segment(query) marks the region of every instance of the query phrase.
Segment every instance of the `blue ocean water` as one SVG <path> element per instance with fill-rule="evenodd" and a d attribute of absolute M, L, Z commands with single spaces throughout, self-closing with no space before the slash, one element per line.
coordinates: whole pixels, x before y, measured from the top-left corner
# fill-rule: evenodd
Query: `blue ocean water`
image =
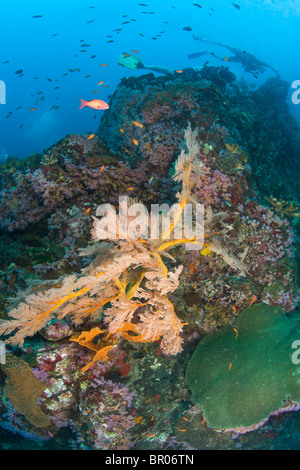
<path fill-rule="evenodd" d="M 203 50 L 203 44 L 193 39 L 193 35 L 234 47 L 254 54 L 258 59 L 271 65 L 278 71 L 282 79 L 291 83 L 299 78 L 298 54 L 300 1 L 262 0 L 241 0 L 235 3 L 228 0 L 205 0 L 197 3 L 190 0 L 150 0 L 144 3 L 137 0 L 112 0 L 102 1 L 68 0 L 47 2 L 36 0 L 12 0 L 1 2 L 0 32 L 1 41 L 0 66 L 0 79 L 6 84 L 6 105 L 0 105 L 0 150 L 3 155 L 9 154 L 24 157 L 36 152 L 41 152 L 68 133 L 96 131 L 100 116 L 85 108 L 79 112 L 79 98 L 89 100 L 95 98 L 94 91 L 98 91 L 97 98 L 107 101 L 123 76 L 140 75 L 146 71 L 133 71 L 118 65 L 118 57 L 123 52 L 138 51 L 138 57 L 146 64 L 168 67 L 174 70 L 192 66 L 201 66 L 207 59 L 211 65 L 220 65 L 220 61 L 211 55 L 189 60 L 188 54 Z M 254 85 L 258 85 L 272 75 L 272 71 L 268 70 L 257 78 L 243 70 L 240 64 L 231 64 L 232 71 Z M 218 46 L 205 44 L 204 48 L 223 56 L 231 52 Z M 300 107 L 289 102 L 293 114 L 300 120 Z M 97 85 L 101 80 L 108 88 Z M 98 64 L 108 63 L 104 68 Z M 80 72 L 68 70 L 79 68 Z M 90 45 L 82 48 L 82 44 Z M 28 110 L 36 107 L 36 111 Z"/>

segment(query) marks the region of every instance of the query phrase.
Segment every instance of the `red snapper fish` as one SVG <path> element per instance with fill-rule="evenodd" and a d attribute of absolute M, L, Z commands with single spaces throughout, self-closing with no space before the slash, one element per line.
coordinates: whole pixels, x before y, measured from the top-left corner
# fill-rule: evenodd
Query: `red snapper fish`
<path fill-rule="evenodd" d="M 81 107 L 78 109 L 81 109 L 86 106 L 96 110 L 105 110 L 109 108 L 109 105 L 105 102 L 101 100 L 97 99 L 86 101 L 82 99 L 80 99 L 81 101 Z"/>

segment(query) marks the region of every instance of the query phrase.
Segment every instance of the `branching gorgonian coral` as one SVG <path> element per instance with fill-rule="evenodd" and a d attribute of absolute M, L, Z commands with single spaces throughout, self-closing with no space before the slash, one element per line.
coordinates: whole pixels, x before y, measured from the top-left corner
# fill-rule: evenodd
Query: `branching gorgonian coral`
<path fill-rule="evenodd" d="M 92 363 L 100 359 L 105 360 L 109 351 L 117 342 L 120 337 L 133 342 L 151 342 L 159 340 L 162 351 L 167 354 L 175 355 L 182 350 L 182 339 L 180 335 L 184 326 L 178 318 L 168 297 L 178 286 L 182 265 L 170 272 L 163 259 L 176 260 L 167 252 L 174 247 L 183 243 L 199 244 L 198 232 L 185 230 L 182 238 L 173 236 L 188 202 L 194 210 L 196 203 L 191 196 L 191 189 L 202 173 L 199 158 L 199 148 L 196 138 L 197 132 L 188 127 L 185 132 L 186 150 L 182 150 L 176 163 L 174 179 L 182 185 L 182 189 L 177 195 L 178 203 L 169 214 L 169 224 L 163 224 L 161 215 L 157 216 L 160 223 L 157 237 L 148 238 L 143 236 L 150 224 L 149 215 L 141 210 L 138 215 L 130 216 L 130 210 L 138 201 L 129 200 L 128 217 L 125 225 L 121 217 L 108 209 L 102 219 L 95 218 L 92 234 L 94 244 L 81 251 L 83 256 L 95 255 L 94 261 L 78 275 L 69 275 L 57 280 L 30 287 L 13 300 L 13 307 L 8 314 L 12 319 L 0 323 L 0 334 L 11 335 L 6 342 L 15 345 L 22 345 L 25 338 L 33 335 L 44 327 L 53 319 L 63 319 L 67 314 L 75 325 L 79 325 L 88 320 L 95 326 L 89 331 L 81 331 L 70 339 L 96 352 L 93 360 L 88 363 L 84 369 L 88 369 Z M 127 228 L 134 222 L 135 227 L 140 227 L 142 234 L 133 236 Z M 213 242 L 212 249 L 224 256 L 222 249 Z M 208 212 L 207 220 L 213 226 L 213 215 Z M 195 214 L 192 210 L 192 221 L 195 226 Z M 206 239 L 211 234 L 206 226 Z M 114 228 L 115 240 L 110 238 Z M 105 234 L 103 230 L 105 220 L 107 221 Z M 104 319 L 105 328 L 99 328 Z M 204 235 L 203 227 L 199 235 Z M 235 267 L 242 267 L 237 262 Z"/>

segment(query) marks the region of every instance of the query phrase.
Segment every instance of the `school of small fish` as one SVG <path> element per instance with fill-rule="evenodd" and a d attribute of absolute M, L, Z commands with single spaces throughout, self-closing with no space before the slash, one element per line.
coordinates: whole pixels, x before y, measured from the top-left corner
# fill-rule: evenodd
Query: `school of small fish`
<path fill-rule="evenodd" d="M 57 103 L 60 101 L 59 90 L 64 87 L 63 79 L 70 78 L 75 73 L 81 74 L 86 66 L 84 63 L 81 67 L 69 68 L 59 77 L 53 77 L 49 76 L 45 79 L 37 75 L 33 76 L 32 80 L 37 80 L 42 84 L 44 79 L 53 87 L 49 91 L 49 86 L 34 92 L 34 85 L 30 94 L 31 107 L 27 105 L 27 109 L 32 112 L 38 112 L 40 107 L 44 112 L 49 101 L 49 111 L 58 111 L 62 107 Z M 121 24 L 103 38 L 107 44 L 116 44 L 123 33 L 128 32 L 127 28 L 134 23 L 142 23 L 142 15 L 155 15 L 157 12 L 149 10 L 151 1 L 148 3 L 136 3 L 136 18 L 132 18 L 127 14 L 121 14 Z M 99 45 L 98 43 L 93 51 L 93 45 L 88 40 L 82 38 L 78 40 L 78 51 L 74 53 L 73 57 L 79 59 L 91 51 L 95 52 L 90 55 L 88 60 L 95 61 L 99 54 Z M 80 98 L 82 103 L 80 109 L 87 107 L 96 110 L 104 110 L 109 109 L 109 105 L 105 101 L 92 99 L 85 101 Z M 86 16 L 84 22 L 88 28 L 93 28 L 101 19 L 97 14 L 97 6 L 91 5 L 86 7 L 88 13 L 92 10 L 94 14 L 92 18 L 88 18 L 88 14 L 83 12 L 83 17 Z M 82 75 L 84 79 L 89 80 L 95 79 L 95 84 L 104 88 L 109 88 L 104 79 L 99 81 L 99 71 L 95 71 L 95 66 L 91 67 L 91 73 Z M 31 14 L 31 20 L 36 24 L 46 24 L 49 18 L 41 12 L 37 14 Z M 205 6 L 191 1 L 190 5 L 197 8 L 198 10 L 211 16 L 214 8 Z M 27 77 L 29 73 L 24 65 L 24 68 L 19 68 L 13 72 L 18 78 Z M 8 112 L 4 118 L 11 118 L 18 111 L 26 109 L 26 103 L 23 104 Z M 163 30 L 148 36 L 152 40 L 159 40 L 168 30 Z M 57 32 L 53 32 L 49 37 L 56 41 L 64 39 L 63 33 Z M 17 123 L 19 129 L 26 128 L 26 119 L 24 116 L 24 122 Z M 12 60 L 3 60 L 0 65 L 11 66 Z M 181 29 L 188 32 L 192 32 L 192 26 L 186 25 Z M 109 67 L 109 62 L 101 62 L 96 67 Z M 139 31 L 136 35 L 145 39 L 147 36 L 144 32 Z M 235 9 L 240 10 L 241 6 L 236 3 L 230 3 Z M 100 89 L 95 89 L 91 93 L 95 95 L 102 92 Z M 139 49 L 133 48 L 130 53 L 139 54 Z M 143 127 L 142 124 L 136 121 L 131 122 L 138 127 Z M 123 57 L 130 57 L 129 53 L 123 52 Z M 133 138 L 134 145 L 139 145 L 138 140 Z M 179 69 L 174 72 L 179 74 L 183 73 L 183 70 Z M 163 24 L 170 25 L 169 18 L 168 21 L 163 21 Z M 171 5 L 171 9 L 176 9 L 176 5 Z M 90 30 L 85 29 L 87 36 Z M 225 55 L 223 60 L 228 61 Z M 110 95 L 104 97 L 109 99 Z M 55 91 L 55 95 L 51 91 Z"/>

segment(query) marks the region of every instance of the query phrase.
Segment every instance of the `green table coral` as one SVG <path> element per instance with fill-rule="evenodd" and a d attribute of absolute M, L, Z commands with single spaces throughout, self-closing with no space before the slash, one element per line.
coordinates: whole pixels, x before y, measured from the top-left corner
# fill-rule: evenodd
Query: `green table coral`
<path fill-rule="evenodd" d="M 267 418 L 272 413 L 285 405 L 284 400 L 290 400 L 294 402 L 300 402 L 300 365 L 296 365 L 297 349 L 292 348 L 293 341 L 300 341 L 300 320 L 293 318 L 288 318 L 280 307 L 274 307 L 261 303 L 245 309 L 239 316 L 235 326 L 226 326 L 217 331 L 210 334 L 201 341 L 194 352 L 188 364 L 186 372 L 186 381 L 192 393 L 192 400 L 203 412 L 209 427 L 223 429 L 229 429 L 252 426 Z"/>

